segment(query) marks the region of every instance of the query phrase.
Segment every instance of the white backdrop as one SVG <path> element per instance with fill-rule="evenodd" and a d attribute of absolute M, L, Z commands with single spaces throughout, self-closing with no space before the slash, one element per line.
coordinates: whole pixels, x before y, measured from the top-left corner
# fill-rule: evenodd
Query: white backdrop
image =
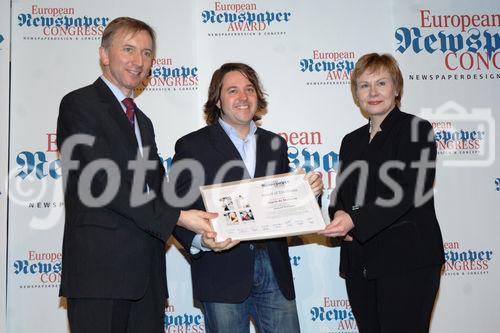
<path fill-rule="evenodd" d="M 9 63 L 10 41 L 10 3 L 6 1 L 0 3 L 0 75 L 1 79 L 0 88 L 0 155 L 2 158 L 0 160 L 0 269 L 2 273 L 0 275 L 0 300 L 2 300 L 0 304 L 0 332 L 5 332 L 6 300 L 6 277 L 5 273 L 7 269 L 7 191 L 8 149 L 9 135 L 8 137 L 9 122 Z"/>
<path fill-rule="evenodd" d="M 289 145 L 289 157 L 292 165 L 322 171 L 328 192 L 333 188 L 340 143 L 343 136 L 366 122 L 352 101 L 349 86 L 350 71 L 359 57 L 367 52 L 390 52 L 399 60 L 405 81 L 402 110 L 428 117 L 435 126 L 439 155 L 439 168 L 435 186 L 437 211 L 447 248 L 447 261 L 432 324 L 432 332 L 495 332 L 500 326 L 500 318 L 493 315 L 500 293 L 498 282 L 500 274 L 496 258 L 499 242 L 498 208 L 500 177 L 494 122 L 498 114 L 500 68 L 499 2 L 493 0 L 471 1 L 370 1 L 310 0 L 239 1 L 249 6 L 241 12 L 271 19 L 258 22 L 228 22 L 223 19 L 236 11 L 229 1 L 108 1 L 44 0 L 36 2 L 13 0 L 12 5 L 12 56 L 10 126 L 10 188 L 8 217 L 7 314 L 7 333 L 67 332 L 65 305 L 58 297 L 64 207 L 62 197 L 59 163 L 54 140 L 59 101 L 67 92 L 93 82 L 100 73 L 97 50 L 104 25 L 117 16 L 133 16 L 148 22 L 156 29 L 158 37 L 157 59 L 149 83 L 137 99 L 137 103 L 153 120 L 161 157 L 168 170 L 176 138 L 203 126 L 202 109 L 212 71 L 227 61 L 247 62 L 257 70 L 268 94 L 269 110 L 261 126 L 285 136 Z M 291 238 L 290 256 L 294 274 L 301 328 L 305 332 L 357 332 L 342 280 L 338 276 L 338 247 L 321 237 L 308 236 Z M 200 311 L 193 306 L 188 263 L 171 239 L 167 253 L 167 272 L 171 297 L 166 312 L 166 332 L 204 332 L 204 324 Z M 3 71 L 8 47 L 4 42 L 0 44 L 0 63 Z M 78 19 L 92 18 L 92 25 L 78 25 Z M 184 69 L 188 76 L 175 77 L 175 69 Z M 56 17 L 71 24 L 57 26 Z M 0 26 L 0 34 L 7 35 L 6 30 Z"/>

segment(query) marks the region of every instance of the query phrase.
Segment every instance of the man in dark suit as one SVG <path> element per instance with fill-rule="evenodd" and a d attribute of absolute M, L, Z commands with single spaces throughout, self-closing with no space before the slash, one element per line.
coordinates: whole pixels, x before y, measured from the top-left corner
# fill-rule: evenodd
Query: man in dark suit
<path fill-rule="evenodd" d="M 57 127 L 57 142 L 61 151 L 66 209 L 63 249 L 63 266 L 60 295 L 67 297 L 69 323 L 72 333 L 164 332 L 164 307 L 167 296 L 164 245 L 176 223 L 197 232 L 209 230 L 208 218 L 214 218 L 213 214 L 197 211 L 180 211 L 169 206 L 162 195 L 164 169 L 159 161 L 153 126 L 150 120 L 132 101 L 133 91 L 149 73 L 155 49 L 154 31 L 144 21 L 123 17 L 110 22 L 103 34 L 99 52 L 103 75 L 90 85 L 69 93 L 61 101 Z"/>
<path fill-rule="evenodd" d="M 197 186 L 289 172 L 289 161 L 287 155 L 287 145 L 284 139 L 273 133 L 257 127 L 255 123 L 266 113 L 267 104 L 255 70 L 247 65 L 239 63 L 226 63 L 213 73 L 204 112 L 208 126 L 182 137 L 176 143 L 171 182 L 176 175 L 177 196 L 191 197 L 190 193 L 196 193 L 194 203 L 187 203 L 186 208 L 205 209 Z M 196 234 L 178 226 L 173 234 L 192 255 L 191 268 L 194 298 L 202 302 L 207 332 L 228 333 L 249 332 L 249 316 L 253 317 L 259 332 L 298 332 L 299 328 L 292 274 L 286 238 L 280 238 L 263 241 L 252 241 L 240 242 L 229 239 L 216 243 L 213 233 Z M 306 175 L 313 190 L 318 195 L 323 191 L 321 177 L 315 173 Z M 204 175 L 194 174 L 180 169 L 190 161 L 203 166 Z"/>

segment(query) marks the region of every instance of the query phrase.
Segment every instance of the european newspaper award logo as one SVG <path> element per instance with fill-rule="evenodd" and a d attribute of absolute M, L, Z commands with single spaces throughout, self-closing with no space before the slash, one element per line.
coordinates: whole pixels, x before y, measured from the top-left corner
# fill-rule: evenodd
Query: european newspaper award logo
<path fill-rule="evenodd" d="M 350 76 L 356 61 L 354 52 L 350 51 L 322 51 L 315 49 L 308 56 L 300 59 L 299 62 L 299 68 L 306 79 L 305 85 L 310 86 L 341 85 L 346 85 L 350 84 Z"/>
<path fill-rule="evenodd" d="M 330 323 L 329 327 L 334 330 L 328 330 L 328 332 L 335 333 L 358 333 L 357 324 L 348 299 L 338 299 L 326 296 L 323 299 L 321 304 L 317 306 L 313 306 L 310 311 L 310 319 L 312 322 L 323 323 Z"/>
<path fill-rule="evenodd" d="M 283 36 L 287 33 L 284 28 L 291 19 L 292 14 L 288 9 L 282 10 L 274 10 L 267 8 L 262 8 L 255 3 L 229 3 L 216 1 L 213 7 L 202 10 L 201 15 L 201 20 L 202 24 L 208 27 L 208 37 L 248 36 L 265 37 Z"/>

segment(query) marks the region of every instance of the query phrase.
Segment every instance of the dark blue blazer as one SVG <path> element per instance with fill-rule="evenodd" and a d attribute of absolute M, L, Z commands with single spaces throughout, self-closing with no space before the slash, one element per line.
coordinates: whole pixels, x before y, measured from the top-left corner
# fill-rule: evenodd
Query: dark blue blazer
<path fill-rule="evenodd" d="M 200 301 L 234 303 L 241 302 L 249 295 L 253 280 L 255 250 L 253 242 L 242 242 L 230 250 L 221 252 L 202 252 L 198 255 L 191 257 L 191 268 L 194 298 Z M 203 175 L 193 175 L 188 172 L 181 172 L 176 183 L 176 191 L 179 196 L 183 196 L 194 182 L 196 186 L 213 184 L 216 175 L 223 165 L 229 162 L 235 162 L 240 166 L 230 168 L 223 178 L 223 182 L 235 181 L 250 178 L 240 157 L 239 153 L 218 122 L 184 136 L 176 142 L 172 171 L 176 172 L 176 164 L 183 160 L 194 159 L 202 164 L 204 171 Z M 255 177 L 289 172 L 289 161 L 287 155 L 287 146 L 285 140 L 274 133 L 258 128 L 256 132 L 256 162 Z M 288 299 L 295 299 L 292 274 L 286 238 L 278 238 L 265 241 L 278 284 L 284 296 Z M 174 235 L 188 252 L 195 234 L 181 227 L 175 227 Z M 195 203 L 187 203 L 182 209 L 198 209 L 205 210 L 199 191 L 197 190 Z M 204 182 L 200 183 L 200 176 L 203 176 Z"/>
<path fill-rule="evenodd" d="M 92 146 L 77 145 L 71 155 L 71 159 L 79 162 L 79 167 L 73 170 L 66 169 L 67 165 L 62 165 L 65 187 L 65 221 L 63 245 L 62 276 L 60 295 L 72 298 L 93 298 L 138 299 L 144 295 L 151 274 L 157 274 L 161 285 L 159 290 L 164 290 L 167 298 L 165 271 L 164 243 L 171 233 L 178 219 L 179 210 L 167 206 L 160 192 L 164 178 L 164 169 L 159 161 L 153 126 L 150 120 L 144 113 L 137 109 L 136 116 L 141 133 L 142 145 L 149 148 L 149 154 L 143 159 L 157 162 L 156 167 L 146 173 L 146 181 L 151 190 L 157 194 L 156 198 L 148 203 L 138 207 L 132 207 L 130 202 L 133 174 L 128 168 L 129 161 L 135 160 L 138 152 L 138 145 L 135 134 L 128 121 L 119 102 L 108 87 L 101 79 L 97 79 L 93 84 L 69 93 L 61 101 L 57 125 L 57 143 L 60 150 L 66 141 L 76 134 L 86 134 L 92 136 L 95 140 Z M 115 174 L 109 175 L 101 169 L 95 175 L 90 186 L 90 190 L 94 196 L 100 195 L 108 184 L 111 177 L 115 180 L 120 179 L 117 193 L 110 202 L 101 207 L 87 207 L 78 194 L 78 183 L 84 167 L 99 159 L 105 159 L 113 162 L 118 167 L 121 177 Z M 62 159 L 70 159 L 63 154 Z"/>

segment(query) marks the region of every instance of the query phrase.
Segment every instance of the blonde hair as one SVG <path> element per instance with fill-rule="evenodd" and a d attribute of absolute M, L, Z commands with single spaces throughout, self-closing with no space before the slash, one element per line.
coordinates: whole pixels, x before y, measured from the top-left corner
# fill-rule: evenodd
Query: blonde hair
<path fill-rule="evenodd" d="M 369 73 L 377 72 L 384 69 L 388 71 L 391 77 L 397 93 L 395 97 L 396 105 L 399 109 L 403 93 L 403 77 L 397 62 L 393 56 L 389 54 L 383 54 L 371 53 L 364 55 L 358 60 L 352 73 L 351 74 L 351 92 L 355 103 L 359 106 L 359 102 L 357 98 L 357 81 L 362 74 L 368 71 Z"/>
<path fill-rule="evenodd" d="M 148 32 L 152 40 L 153 50 L 153 54 L 156 50 L 156 42 L 155 33 L 152 27 L 142 21 L 133 18 L 127 17 L 118 17 L 110 22 L 106 27 L 103 33 L 101 41 L 101 47 L 108 49 L 112 43 L 114 36 L 119 32 L 128 33 L 132 33 L 134 34 L 140 31 L 144 31 Z"/>

